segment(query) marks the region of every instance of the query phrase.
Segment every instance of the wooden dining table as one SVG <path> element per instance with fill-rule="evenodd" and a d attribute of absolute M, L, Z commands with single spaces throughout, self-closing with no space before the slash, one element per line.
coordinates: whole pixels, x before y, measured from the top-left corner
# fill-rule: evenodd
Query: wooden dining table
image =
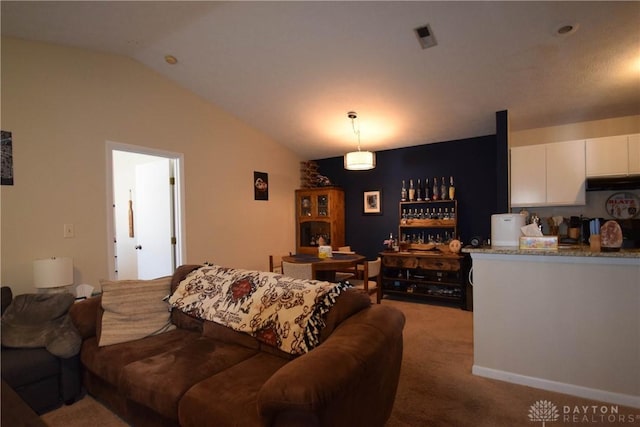
<path fill-rule="evenodd" d="M 336 272 L 346 271 L 352 269 L 356 272 L 362 271 L 364 278 L 368 277 L 368 265 L 366 257 L 362 255 L 354 253 L 345 253 L 333 252 L 331 257 L 321 258 L 316 255 L 306 254 L 296 254 L 282 257 L 283 261 L 294 263 L 308 263 L 312 264 L 312 275 L 313 279 L 334 282 L 336 281 Z M 358 264 L 364 265 L 362 270 L 357 269 Z"/>

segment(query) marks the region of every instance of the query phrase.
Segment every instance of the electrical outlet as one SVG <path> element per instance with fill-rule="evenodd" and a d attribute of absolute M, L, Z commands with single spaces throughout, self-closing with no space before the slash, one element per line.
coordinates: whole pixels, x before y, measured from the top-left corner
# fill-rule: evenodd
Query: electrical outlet
<path fill-rule="evenodd" d="M 74 229 L 74 225 L 72 224 L 64 224 L 64 228 L 63 235 L 64 238 L 74 238 L 75 236 Z"/>

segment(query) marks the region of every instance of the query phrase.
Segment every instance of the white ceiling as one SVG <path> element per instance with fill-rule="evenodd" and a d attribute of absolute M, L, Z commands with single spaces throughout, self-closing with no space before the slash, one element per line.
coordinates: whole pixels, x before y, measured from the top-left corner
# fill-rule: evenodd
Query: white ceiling
<path fill-rule="evenodd" d="M 486 135 L 495 133 L 495 111 L 509 110 L 512 131 L 621 116 L 640 115 L 640 2 L 410 2 L 388 1 L 366 2 L 184 2 L 97 2 L 17 2 L 1 1 L 2 35 L 87 48 L 129 56 L 221 107 L 310 160 L 338 156 L 355 148 L 356 139 L 346 112 L 357 111 L 363 149 L 379 150 Z M 429 24 L 438 44 L 423 51 L 413 29 Z M 556 29 L 568 23 L 578 29 L 561 37 Z M 179 62 L 172 66 L 163 61 L 166 54 L 174 55 Z"/>

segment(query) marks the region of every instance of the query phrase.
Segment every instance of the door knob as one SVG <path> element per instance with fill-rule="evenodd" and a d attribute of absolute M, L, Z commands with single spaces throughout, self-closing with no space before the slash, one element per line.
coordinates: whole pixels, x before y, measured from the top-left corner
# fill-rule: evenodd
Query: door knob
<path fill-rule="evenodd" d="M 142 246 L 140 245 L 138 245 L 136 246 L 135 247 L 136 250 L 141 250 L 142 248 Z"/>

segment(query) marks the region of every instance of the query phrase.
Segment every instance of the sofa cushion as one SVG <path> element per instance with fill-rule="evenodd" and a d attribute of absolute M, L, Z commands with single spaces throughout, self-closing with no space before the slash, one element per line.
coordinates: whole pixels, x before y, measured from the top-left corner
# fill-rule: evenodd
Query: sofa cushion
<path fill-rule="evenodd" d="M 277 371 L 289 361 L 262 352 L 217 374 L 211 376 L 196 384 L 187 391 L 180 401 L 178 410 L 179 418 L 179 424 L 184 427 L 198 427 L 207 425 L 226 426 L 240 426 L 261 425 L 256 406 L 256 397 L 263 384 Z"/>
<path fill-rule="evenodd" d="M 100 347 L 134 340 L 168 331 L 176 327 L 171 324 L 169 306 L 163 299 L 167 297 L 170 291 L 171 277 L 167 277 L 151 280 L 101 281 L 102 291 L 101 306 L 104 312 L 98 311 L 98 316 L 102 315 L 98 332 L 98 341 Z"/>
<path fill-rule="evenodd" d="M 71 318 L 73 323 L 84 340 L 92 336 L 96 336 L 97 320 L 96 312 L 101 306 L 101 296 L 97 296 L 77 302 L 70 307 L 69 311 L 69 315 Z"/>
<path fill-rule="evenodd" d="M 227 343 L 239 345 L 257 350 L 260 348 L 260 342 L 255 338 L 245 333 L 239 332 L 227 327 L 211 321 L 204 321 L 203 327 L 202 336 L 205 337 L 221 341 Z"/>
<path fill-rule="evenodd" d="M 184 393 L 197 383 L 209 377 L 225 370 L 247 359 L 256 354 L 257 350 L 237 345 L 225 343 L 203 337 L 162 353 L 129 364 L 123 368 L 119 383 L 119 389 L 127 398 L 152 409 L 167 418 L 178 420 L 178 404 Z M 208 397 L 212 402 L 218 399 L 215 393 Z"/>
<path fill-rule="evenodd" d="M 116 344 L 99 348 L 96 336 L 83 341 L 81 353 L 81 360 L 86 369 L 113 385 L 117 385 L 123 367 L 132 362 L 152 356 L 184 345 L 199 338 L 200 333 L 179 329 L 175 329 L 168 332 L 129 342 Z"/>
<path fill-rule="evenodd" d="M 57 356 L 66 358 L 74 356 L 80 351 L 81 337 L 67 314 L 70 306 L 74 303 L 75 297 L 68 293 L 57 293 L 55 294 L 23 294 L 15 297 L 2 316 L 2 345 L 7 347 L 20 348 L 32 348 L 45 347 L 48 351 Z"/>

